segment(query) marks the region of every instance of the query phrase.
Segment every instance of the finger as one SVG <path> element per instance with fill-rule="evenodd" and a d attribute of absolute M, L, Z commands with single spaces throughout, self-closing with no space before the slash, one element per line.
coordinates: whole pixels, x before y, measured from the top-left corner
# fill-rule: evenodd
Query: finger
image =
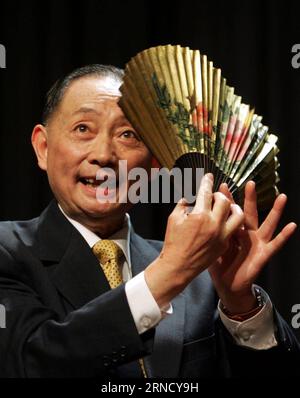
<path fill-rule="evenodd" d="M 258 222 L 257 202 L 255 186 L 255 182 L 253 181 L 248 181 L 245 187 L 244 212 L 245 216 L 245 223 L 246 227 L 250 228 L 255 230 L 258 229 L 259 221 Z"/>
<path fill-rule="evenodd" d="M 231 214 L 226 222 L 223 234 L 224 238 L 228 238 L 229 237 L 237 230 L 241 227 L 244 222 L 244 214 L 241 208 L 236 204 L 231 204 L 230 206 L 231 210 Z"/>
<path fill-rule="evenodd" d="M 291 222 L 283 228 L 281 232 L 271 241 L 269 245 L 271 253 L 271 255 L 275 254 L 278 250 L 280 250 L 296 230 L 297 226 L 295 223 Z"/>
<path fill-rule="evenodd" d="M 229 189 L 227 184 L 226 183 L 222 183 L 219 188 L 219 192 L 223 193 L 231 203 L 234 203 L 234 200 L 232 195 Z"/>
<path fill-rule="evenodd" d="M 204 211 L 211 210 L 213 193 L 212 195 L 213 183 L 213 175 L 210 173 L 206 174 L 205 174 L 201 181 L 197 196 L 195 205 L 193 210 L 192 213 L 196 214 L 201 212 Z"/>
<path fill-rule="evenodd" d="M 216 192 L 213 194 L 214 198 L 214 202 L 212 210 L 215 220 L 220 224 L 226 221 L 230 213 L 230 208 L 231 204 L 230 202 L 224 194 L 220 192 Z"/>
<path fill-rule="evenodd" d="M 261 238 L 266 241 L 272 240 L 271 239 L 276 229 L 283 212 L 285 206 L 287 201 L 287 196 L 284 194 L 280 194 L 276 199 L 271 210 L 259 229 L 259 233 Z"/>

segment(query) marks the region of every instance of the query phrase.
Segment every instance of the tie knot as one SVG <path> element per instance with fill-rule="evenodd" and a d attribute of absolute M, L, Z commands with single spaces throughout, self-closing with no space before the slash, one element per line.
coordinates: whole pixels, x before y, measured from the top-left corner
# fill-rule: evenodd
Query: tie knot
<path fill-rule="evenodd" d="M 122 250 L 121 249 L 114 241 L 110 240 L 99 240 L 93 247 L 93 252 L 96 256 L 102 265 L 103 264 L 104 264 L 111 261 L 111 260 L 115 260 L 117 261 L 123 254 Z"/>

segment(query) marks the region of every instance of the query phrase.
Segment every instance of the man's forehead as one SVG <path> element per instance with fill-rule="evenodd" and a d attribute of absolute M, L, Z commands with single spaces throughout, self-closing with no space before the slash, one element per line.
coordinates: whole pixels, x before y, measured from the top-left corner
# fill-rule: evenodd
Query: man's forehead
<path fill-rule="evenodd" d="M 90 104 L 106 101 L 117 101 L 121 95 L 119 89 L 121 82 L 111 77 L 88 77 L 86 78 L 81 78 L 73 82 L 67 90 L 62 101 L 63 105 L 67 107 L 69 111 L 75 111 L 81 108 L 85 104 L 89 103 Z"/>
<path fill-rule="evenodd" d="M 112 96 L 121 96 L 121 93 L 119 89 L 121 84 L 121 82 L 120 81 L 108 76 L 108 77 L 100 79 L 97 79 L 95 83 L 99 91 L 103 91 L 104 94 Z"/>

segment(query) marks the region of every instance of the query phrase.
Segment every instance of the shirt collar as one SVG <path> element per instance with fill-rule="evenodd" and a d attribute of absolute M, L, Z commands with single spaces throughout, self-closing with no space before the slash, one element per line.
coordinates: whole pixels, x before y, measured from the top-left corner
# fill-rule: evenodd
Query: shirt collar
<path fill-rule="evenodd" d="M 131 267 L 130 250 L 130 236 L 132 228 L 130 217 L 128 213 L 126 213 L 125 216 L 123 227 L 108 238 L 109 239 L 114 241 L 122 250 L 129 266 Z M 91 248 L 101 239 L 98 235 L 91 231 L 83 225 L 77 221 L 73 219 L 67 215 L 59 204 L 57 205 L 62 213 L 68 220 L 78 231 L 82 236 L 90 247 Z"/>

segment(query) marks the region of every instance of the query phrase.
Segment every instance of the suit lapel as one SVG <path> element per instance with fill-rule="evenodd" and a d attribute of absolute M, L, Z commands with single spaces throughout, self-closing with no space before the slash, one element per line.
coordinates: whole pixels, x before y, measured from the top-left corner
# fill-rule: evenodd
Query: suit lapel
<path fill-rule="evenodd" d="M 38 231 L 38 236 L 39 254 L 42 261 L 54 264 L 54 270 L 50 275 L 53 282 L 64 297 L 75 309 L 82 306 L 110 289 L 109 285 L 101 268 L 97 260 L 89 246 L 80 234 L 64 216 L 58 208 L 56 203 L 53 201 L 41 216 Z"/>
<path fill-rule="evenodd" d="M 151 377 L 174 377 L 178 376 L 181 357 L 184 334 L 185 301 L 183 293 L 172 300 L 173 314 L 162 320 L 156 328 L 153 353 L 149 357 L 145 357 L 144 361 L 147 373 Z M 131 257 L 133 273 L 135 275 L 143 270 L 158 256 L 159 252 L 145 240 L 133 233 L 131 235 Z"/>
<path fill-rule="evenodd" d="M 98 261 L 87 244 L 79 233 L 75 229 L 72 232 L 69 245 L 65 253 L 53 275 L 53 281 L 64 296 L 75 308 L 79 308 L 110 289 L 109 285 L 101 268 Z"/>

